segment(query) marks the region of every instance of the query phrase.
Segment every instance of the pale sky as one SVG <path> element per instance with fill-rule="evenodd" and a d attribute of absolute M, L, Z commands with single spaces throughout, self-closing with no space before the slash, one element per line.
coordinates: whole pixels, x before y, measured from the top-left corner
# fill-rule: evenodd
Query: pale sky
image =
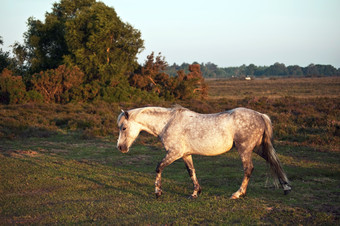
<path fill-rule="evenodd" d="M 142 32 L 142 38 L 145 42 L 145 49 L 138 57 L 140 62 L 144 62 L 146 58 L 152 51 L 156 53 L 161 52 L 169 64 L 175 63 L 210 62 L 214 63 L 221 67 L 246 65 L 251 64 L 268 66 L 278 62 L 288 65 L 306 66 L 311 63 L 318 64 L 330 64 L 338 68 L 340 67 L 340 0 L 212 0 L 208 1 L 198 0 L 173 0 L 169 1 L 153 0 L 101 0 L 107 5 L 114 8 L 121 19 Z M 52 4 L 57 0 L 1 0 L 0 6 L 0 35 L 4 40 L 3 50 L 10 50 L 10 46 L 16 41 L 23 42 L 23 33 L 27 30 L 26 21 L 31 16 L 44 21 L 45 12 L 51 12 Z"/>

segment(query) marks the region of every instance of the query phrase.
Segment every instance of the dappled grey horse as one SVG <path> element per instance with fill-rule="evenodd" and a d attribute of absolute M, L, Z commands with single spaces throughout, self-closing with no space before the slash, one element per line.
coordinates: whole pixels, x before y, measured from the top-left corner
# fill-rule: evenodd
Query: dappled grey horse
<path fill-rule="evenodd" d="M 156 169 L 155 193 L 158 198 L 162 194 L 161 183 L 161 174 L 164 168 L 180 158 L 184 160 L 186 167 L 194 185 L 194 190 L 191 197 L 196 199 L 201 192 L 201 188 L 198 182 L 193 164 L 192 155 L 197 155 L 212 156 L 219 155 L 228 151 L 235 146 L 242 160 L 244 171 L 244 177 L 240 188 L 231 197 L 231 199 L 236 199 L 246 194 L 247 186 L 253 169 L 253 165 L 251 156 L 253 151 L 262 157 L 269 163 L 273 175 L 276 182 L 278 181 L 287 195 L 291 189 L 288 180 L 272 145 L 272 134 L 273 134 L 271 122 L 268 116 L 252 110 L 244 108 L 237 108 L 232 110 L 214 114 L 200 114 L 179 106 L 172 108 L 150 107 L 133 109 L 128 111 L 123 111 L 118 117 L 117 123 L 120 131 L 117 143 L 117 147 L 122 153 L 126 153 L 141 131 L 145 131 L 155 136 L 159 137 L 167 153 Z"/>

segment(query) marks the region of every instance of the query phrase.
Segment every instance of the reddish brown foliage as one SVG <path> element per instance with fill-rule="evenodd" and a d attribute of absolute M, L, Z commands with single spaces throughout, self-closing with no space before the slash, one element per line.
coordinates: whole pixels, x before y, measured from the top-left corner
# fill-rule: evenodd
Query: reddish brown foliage
<path fill-rule="evenodd" d="M 189 72 L 187 75 L 183 70 L 177 71 L 178 75 L 174 77 L 171 77 L 167 74 L 164 71 L 168 65 L 165 61 L 164 57 L 161 57 L 160 54 L 154 59 L 154 53 L 153 53 L 147 57 L 147 60 L 144 65 L 137 70 L 129 77 L 130 85 L 140 89 L 145 90 L 149 92 L 153 92 L 157 93 L 160 97 L 164 97 L 166 99 L 189 99 L 194 97 L 198 97 L 205 98 L 207 95 L 207 85 L 205 84 L 199 64 L 189 65 Z"/>
<path fill-rule="evenodd" d="M 19 103 L 23 102 L 26 96 L 26 88 L 21 76 L 14 76 L 12 71 L 9 70 L 5 68 L 0 75 L 0 103 L 13 104 Z"/>
<path fill-rule="evenodd" d="M 41 72 L 38 74 L 34 74 L 31 81 L 33 85 L 35 90 L 39 92 L 44 98 L 45 102 L 55 102 L 60 103 L 62 99 L 62 95 L 64 94 L 72 88 L 80 86 L 83 82 L 84 77 L 84 73 L 77 67 L 68 68 L 64 65 L 60 65 L 57 69 L 53 69 Z"/>
<path fill-rule="evenodd" d="M 137 88 L 148 91 L 153 91 L 159 94 L 161 93 L 161 89 L 159 82 L 166 80 L 169 80 L 169 76 L 163 72 L 167 66 L 167 63 L 165 62 L 164 57 L 162 58 L 160 54 L 154 59 L 154 54 L 152 51 L 151 55 L 147 56 L 147 59 L 143 66 L 141 67 L 130 76 L 130 85 L 131 85 Z M 159 79 L 160 81 L 157 80 Z"/>

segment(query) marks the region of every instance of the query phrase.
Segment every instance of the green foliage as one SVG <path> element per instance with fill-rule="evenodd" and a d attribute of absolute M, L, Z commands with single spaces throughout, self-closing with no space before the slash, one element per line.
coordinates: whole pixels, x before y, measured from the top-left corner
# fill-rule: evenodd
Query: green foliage
<path fill-rule="evenodd" d="M 114 9 L 94 0 L 62 0 L 53 5 L 52 12 L 46 13 L 44 22 L 37 20 L 32 17 L 28 19 L 28 31 L 24 34 L 25 40 L 24 45 L 17 43 L 12 47 L 15 55 L 13 69 L 25 75 L 24 80 L 28 90 L 34 90 L 42 95 L 46 102 L 66 103 L 77 101 L 83 102 L 102 99 L 106 101 L 114 102 L 131 100 L 131 96 L 136 91 L 128 85 L 126 73 L 134 70 L 138 65 L 135 57 L 143 48 L 143 41 L 141 37 L 141 33 L 130 25 L 121 21 Z"/>
<path fill-rule="evenodd" d="M 303 76 L 307 77 L 328 76 L 340 76 L 340 69 L 337 69 L 331 65 L 324 65 L 316 64 L 318 65 L 311 64 L 306 67 L 301 67 L 297 65 L 287 66 L 281 63 L 276 63 L 270 66 L 257 66 L 253 64 L 246 65 L 242 65 L 238 67 L 219 67 L 215 64 L 209 62 L 200 64 L 203 76 L 206 78 L 225 78 L 251 76 L 287 76 L 298 77 Z M 173 64 L 166 69 L 166 73 L 168 73 L 174 77 L 177 71 L 186 69 L 188 65 L 186 62 L 181 65 Z"/>
<path fill-rule="evenodd" d="M 28 70 L 29 65 L 28 64 L 28 52 L 26 46 L 21 44 L 17 42 L 15 42 L 12 46 L 12 51 L 14 55 L 12 59 L 11 57 L 11 63 L 9 66 L 10 70 L 11 70 L 15 73 L 13 74 L 18 74 L 23 75 L 23 77 L 25 84 L 28 83 L 30 78 Z"/>
<path fill-rule="evenodd" d="M 4 52 L 1 47 L 0 50 L 0 72 L 3 72 L 1 71 L 10 65 L 10 63 L 9 52 Z M 3 45 L 3 41 L 1 35 L 0 38 L 0 45 Z"/>
<path fill-rule="evenodd" d="M 96 0 L 75 1 L 71 0 L 61 0 L 60 3 L 54 3 L 51 13 L 46 13 L 44 22 L 43 22 L 32 17 L 28 19 L 27 26 L 28 24 L 28 31 L 24 34 L 25 40 L 24 46 L 27 53 L 28 69 L 30 74 L 35 73 L 49 69 L 55 69 L 64 62 L 64 56 L 70 53 L 65 37 L 67 32 L 65 24 L 68 20 L 72 20 L 77 16 L 77 12 L 87 7 L 90 7 Z"/>
<path fill-rule="evenodd" d="M 117 15 L 114 9 L 94 0 L 79 1 L 67 0 L 63 0 L 59 3 L 55 3 L 50 14 L 46 12 L 45 23 L 30 17 L 28 21 L 28 30 L 25 34 L 25 47 L 27 51 L 29 70 L 31 74 L 50 69 L 54 69 L 63 64 L 74 66 L 78 66 L 85 74 L 85 82 L 90 83 L 97 79 L 101 84 L 118 83 L 127 78 L 123 75 L 128 71 L 133 70 L 136 65 L 136 55 L 140 52 L 143 47 L 143 43 L 140 32 L 128 24 L 123 23 Z"/>
<path fill-rule="evenodd" d="M 40 93 L 35 90 L 30 90 L 28 91 L 27 91 L 26 95 L 27 97 L 25 102 L 27 103 L 28 102 L 42 103 L 44 102 L 44 98 L 43 97 Z"/>
<path fill-rule="evenodd" d="M 143 47 L 143 43 L 140 32 L 128 24 L 123 23 L 117 15 L 114 9 L 106 6 L 102 3 L 98 2 L 78 12 L 75 18 L 66 22 L 66 28 L 67 32 L 65 37 L 70 53 L 72 53 L 65 56 L 65 60 L 68 64 L 77 65 L 83 70 L 86 75 L 86 81 L 98 80 L 102 84 L 116 84 L 123 80 L 126 80 L 125 73 L 132 70 L 136 67 L 136 55 L 140 52 Z"/>

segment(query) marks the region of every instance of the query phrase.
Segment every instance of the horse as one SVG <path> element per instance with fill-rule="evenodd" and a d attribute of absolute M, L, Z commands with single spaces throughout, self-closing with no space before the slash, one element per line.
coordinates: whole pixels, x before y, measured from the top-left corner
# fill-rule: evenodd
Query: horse
<path fill-rule="evenodd" d="M 181 158 L 183 159 L 194 186 L 194 190 L 190 197 L 194 199 L 198 197 L 201 192 L 201 187 L 198 181 L 192 159 L 192 155 L 215 156 L 225 153 L 235 146 L 242 160 L 244 172 L 244 177 L 240 188 L 229 198 L 236 199 L 245 196 L 249 180 L 254 168 L 252 161 L 252 153 L 253 151 L 268 162 L 277 187 L 279 182 L 286 195 L 291 191 L 291 187 L 273 146 L 272 143 L 273 132 L 270 118 L 266 115 L 250 109 L 244 108 L 237 108 L 227 111 L 211 114 L 200 114 L 180 106 L 176 106 L 172 108 L 154 107 L 148 107 L 138 108 L 127 111 L 123 111 L 118 115 L 117 123 L 119 130 L 119 135 L 117 143 L 117 148 L 123 153 L 127 153 L 130 147 L 138 136 L 141 131 L 145 131 L 151 135 L 158 136 L 166 151 L 166 155 L 158 165 L 156 169 L 155 192 L 157 198 L 162 195 L 161 176 L 162 172 L 166 166 Z"/>

